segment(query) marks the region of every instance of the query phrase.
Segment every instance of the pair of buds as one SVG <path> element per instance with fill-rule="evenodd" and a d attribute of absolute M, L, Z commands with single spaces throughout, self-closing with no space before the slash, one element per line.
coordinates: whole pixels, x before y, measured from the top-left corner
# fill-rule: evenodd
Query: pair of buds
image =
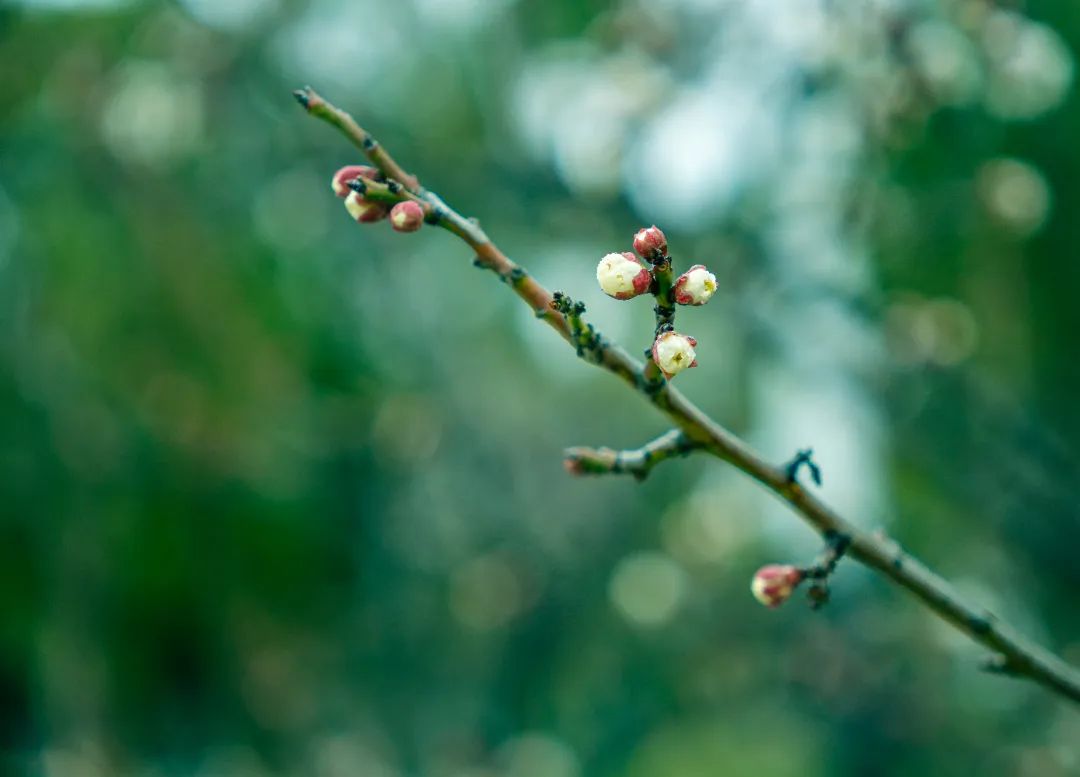
<path fill-rule="evenodd" d="M 344 199 L 344 205 L 351 216 L 359 223 L 373 223 L 388 218 L 394 231 L 403 232 L 414 232 L 420 229 L 424 221 L 424 209 L 416 202 L 407 199 L 392 206 L 388 203 L 364 198 L 362 194 L 349 186 L 350 182 L 360 178 L 375 182 L 379 182 L 379 171 L 372 167 L 360 165 L 350 165 L 341 168 L 332 176 L 331 187 L 337 196 Z"/>
<path fill-rule="evenodd" d="M 655 269 L 643 263 L 632 252 L 608 253 L 603 257 L 597 267 L 597 280 L 602 290 L 611 297 L 622 300 L 630 299 L 653 290 L 653 284 Z M 678 277 L 672 286 L 673 301 L 681 305 L 700 306 L 708 302 L 717 290 L 716 276 L 703 265 L 697 264 Z M 668 261 L 666 236 L 657 226 L 638 230 L 634 237 L 633 246 L 638 255 L 652 265 L 661 265 Z"/>
<path fill-rule="evenodd" d="M 653 278 L 652 270 L 630 252 L 606 254 L 597 266 L 597 280 L 602 290 L 611 297 L 621 300 L 631 299 L 651 290 Z M 673 285 L 673 297 L 675 302 L 682 305 L 698 306 L 706 304 L 717 291 L 716 276 L 703 265 L 697 264 L 678 277 Z"/>

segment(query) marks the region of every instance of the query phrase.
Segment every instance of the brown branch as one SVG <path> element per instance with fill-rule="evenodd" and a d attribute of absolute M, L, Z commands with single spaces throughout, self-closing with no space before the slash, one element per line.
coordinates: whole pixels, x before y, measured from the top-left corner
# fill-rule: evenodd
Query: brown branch
<path fill-rule="evenodd" d="M 995 654 L 993 664 L 1007 668 L 1010 674 L 1026 677 L 1075 702 L 1080 702 L 1080 672 L 1024 637 L 985 610 L 965 601 L 949 583 L 925 566 L 883 533 L 871 533 L 856 527 L 794 481 L 785 467 L 771 464 L 739 438 L 711 418 L 665 380 L 646 380 L 644 365 L 617 346 L 609 345 L 597 352 L 595 363 L 621 378 L 667 416 L 684 435 L 688 443 L 735 466 L 778 496 L 822 536 L 840 535 L 850 539 L 846 554 L 893 580 L 947 622 Z M 474 222 L 466 219 L 420 185 L 416 178 L 406 173 L 378 143 L 346 113 L 326 102 L 309 87 L 294 94 L 307 111 L 337 127 L 390 179 L 398 181 L 432 208 L 432 222 L 461 237 L 476 254 L 477 265 L 491 270 L 507 281 L 516 294 L 567 341 L 578 346 L 565 316 L 552 308 L 553 295 L 501 252 Z"/>
<path fill-rule="evenodd" d="M 406 172 L 396 162 L 367 131 L 360 127 L 350 115 L 327 102 L 309 87 L 293 91 L 294 98 L 310 113 L 335 126 L 347 136 L 353 143 L 361 148 L 370 160 L 386 177 L 401 182 L 412 194 L 421 195 L 423 190 L 416 177 Z"/>
<path fill-rule="evenodd" d="M 616 450 L 609 448 L 572 447 L 564 450 L 564 464 L 569 472 L 577 475 L 630 474 L 638 480 L 644 480 L 655 466 L 667 459 L 686 455 L 702 446 L 688 438 L 681 430 L 676 429 L 666 433 L 639 448 L 630 450 Z"/>
<path fill-rule="evenodd" d="M 564 339 L 571 340 L 571 332 L 564 317 L 551 309 L 552 295 L 498 249 L 474 221 L 467 219 L 445 205 L 437 195 L 424 189 L 415 177 L 405 172 L 381 145 L 348 114 L 330 104 L 308 86 L 293 93 L 298 102 L 311 114 L 335 126 L 347 136 L 388 179 L 397 181 L 431 206 L 433 222 L 458 236 L 470 246 L 476 255 L 475 265 L 491 270 L 509 283 L 517 295 L 529 305 L 537 316 L 553 327 Z"/>

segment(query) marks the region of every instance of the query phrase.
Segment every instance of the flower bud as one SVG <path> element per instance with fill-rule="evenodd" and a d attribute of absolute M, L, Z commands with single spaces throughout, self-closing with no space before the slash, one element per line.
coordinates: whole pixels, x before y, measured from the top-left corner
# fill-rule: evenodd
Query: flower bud
<path fill-rule="evenodd" d="M 351 216 L 359 223 L 371 223 L 381 220 L 386 217 L 389 211 L 389 207 L 386 203 L 364 199 L 357 191 L 350 191 L 344 202 L 346 208 Z"/>
<path fill-rule="evenodd" d="M 666 255 L 668 247 L 666 237 L 657 226 L 640 229 L 635 235 L 633 243 L 635 251 L 645 259 L 652 260 L 656 257 Z"/>
<path fill-rule="evenodd" d="M 716 277 L 702 265 L 694 265 L 677 279 L 673 287 L 675 302 L 684 305 L 703 305 L 708 302 L 717 290 Z"/>
<path fill-rule="evenodd" d="M 414 232 L 420 229 L 424 220 L 424 210 L 417 202 L 410 200 L 405 200 L 394 205 L 390 212 L 390 220 L 392 228 L 399 232 Z"/>
<path fill-rule="evenodd" d="M 648 291 L 652 281 L 651 274 L 630 251 L 621 253 L 611 253 L 604 256 L 598 265 L 596 274 L 599 285 L 606 294 L 617 299 L 623 300 L 632 298 Z"/>
<path fill-rule="evenodd" d="M 362 177 L 375 180 L 379 172 L 373 167 L 361 165 L 349 165 L 339 169 L 332 177 L 331 185 L 332 189 L 337 196 L 341 198 L 347 198 L 352 190 L 347 185 L 349 181 Z"/>
<path fill-rule="evenodd" d="M 670 378 L 685 369 L 697 366 L 696 355 L 694 348 L 697 343 L 696 339 L 673 331 L 661 333 L 656 339 L 652 348 L 652 355 L 654 361 L 663 373 L 665 377 Z"/>
<path fill-rule="evenodd" d="M 768 565 L 759 569 L 752 580 L 751 589 L 754 597 L 765 606 L 772 608 L 778 607 L 786 601 L 804 578 L 804 573 L 796 567 L 791 565 Z"/>
<path fill-rule="evenodd" d="M 569 474 L 575 476 L 582 476 L 585 472 L 585 468 L 581 459 L 576 456 L 566 455 L 563 460 L 563 469 Z"/>

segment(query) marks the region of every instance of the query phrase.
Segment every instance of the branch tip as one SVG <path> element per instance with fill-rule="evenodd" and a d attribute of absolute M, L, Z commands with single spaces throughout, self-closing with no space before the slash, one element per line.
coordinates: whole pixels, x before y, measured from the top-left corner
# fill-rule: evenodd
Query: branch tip
<path fill-rule="evenodd" d="M 667 459 L 684 456 L 702 447 L 702 445 L 690 439 L 680 430 L 671 430 L 637 449 L 617 450 L 605 447 L 600 448 L 580 447 L 569 448 L 564 451 L 564 468 L 573 475 L 630 474 L 639 482 L 644 480 L 656 466 Z"/>

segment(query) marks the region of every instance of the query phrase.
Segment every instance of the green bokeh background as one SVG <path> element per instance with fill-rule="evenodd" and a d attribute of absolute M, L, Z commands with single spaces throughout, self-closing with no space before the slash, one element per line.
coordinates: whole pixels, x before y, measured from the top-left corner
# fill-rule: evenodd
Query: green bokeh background
<path fill-rule="evenodd" d="M 722 289 L 706 308 L 680 311 L 679 325 L 699 338 L 701 367 L 677 380 L 705 409 L 778 462 L 811 445 L 825 473 L 825 495 L 864 527 L 882 526 L 971 595 L 1074 663 L 1079 663 L 1080 395 L 1080 108 L 1070 81 L 1080 41 L 1080 6 L 1066 2 L 779 3 L 690 0 L 445 0 L 96 2 L 21 0 L 0 7 L 0 772 L 31 775 L 328 775 L 469 777 L 935 775 L 1066 775 L 1080 773 L 1080 715 L 1039 688 L 979 672 L 980 653 L 898 590 L 845 562 L 829 608 L 762 610 L 747 589 L 760 564 L 811 558 L 814 535 L 744 478 L 712 460 L 665 463 L 648 481 L 568 478 L 559 462 L 564 445 L 635 446 L 666 429 L 661 417 L 612 377 L 579 362 L 445 232 L 404 235 L 351 223 L 326 183 L 355 153 L 333 130 L 302 115 L 288 92 L 307 81 L 356 114 L 398 157 L 549 286 L 586 300 L 597 326 L 635 351 L 648 345 L 648 304 L 613 302 L 595 289 L 594 263 L 654 220 L 667 229 L 677 263 L 708 263 Z"/>

